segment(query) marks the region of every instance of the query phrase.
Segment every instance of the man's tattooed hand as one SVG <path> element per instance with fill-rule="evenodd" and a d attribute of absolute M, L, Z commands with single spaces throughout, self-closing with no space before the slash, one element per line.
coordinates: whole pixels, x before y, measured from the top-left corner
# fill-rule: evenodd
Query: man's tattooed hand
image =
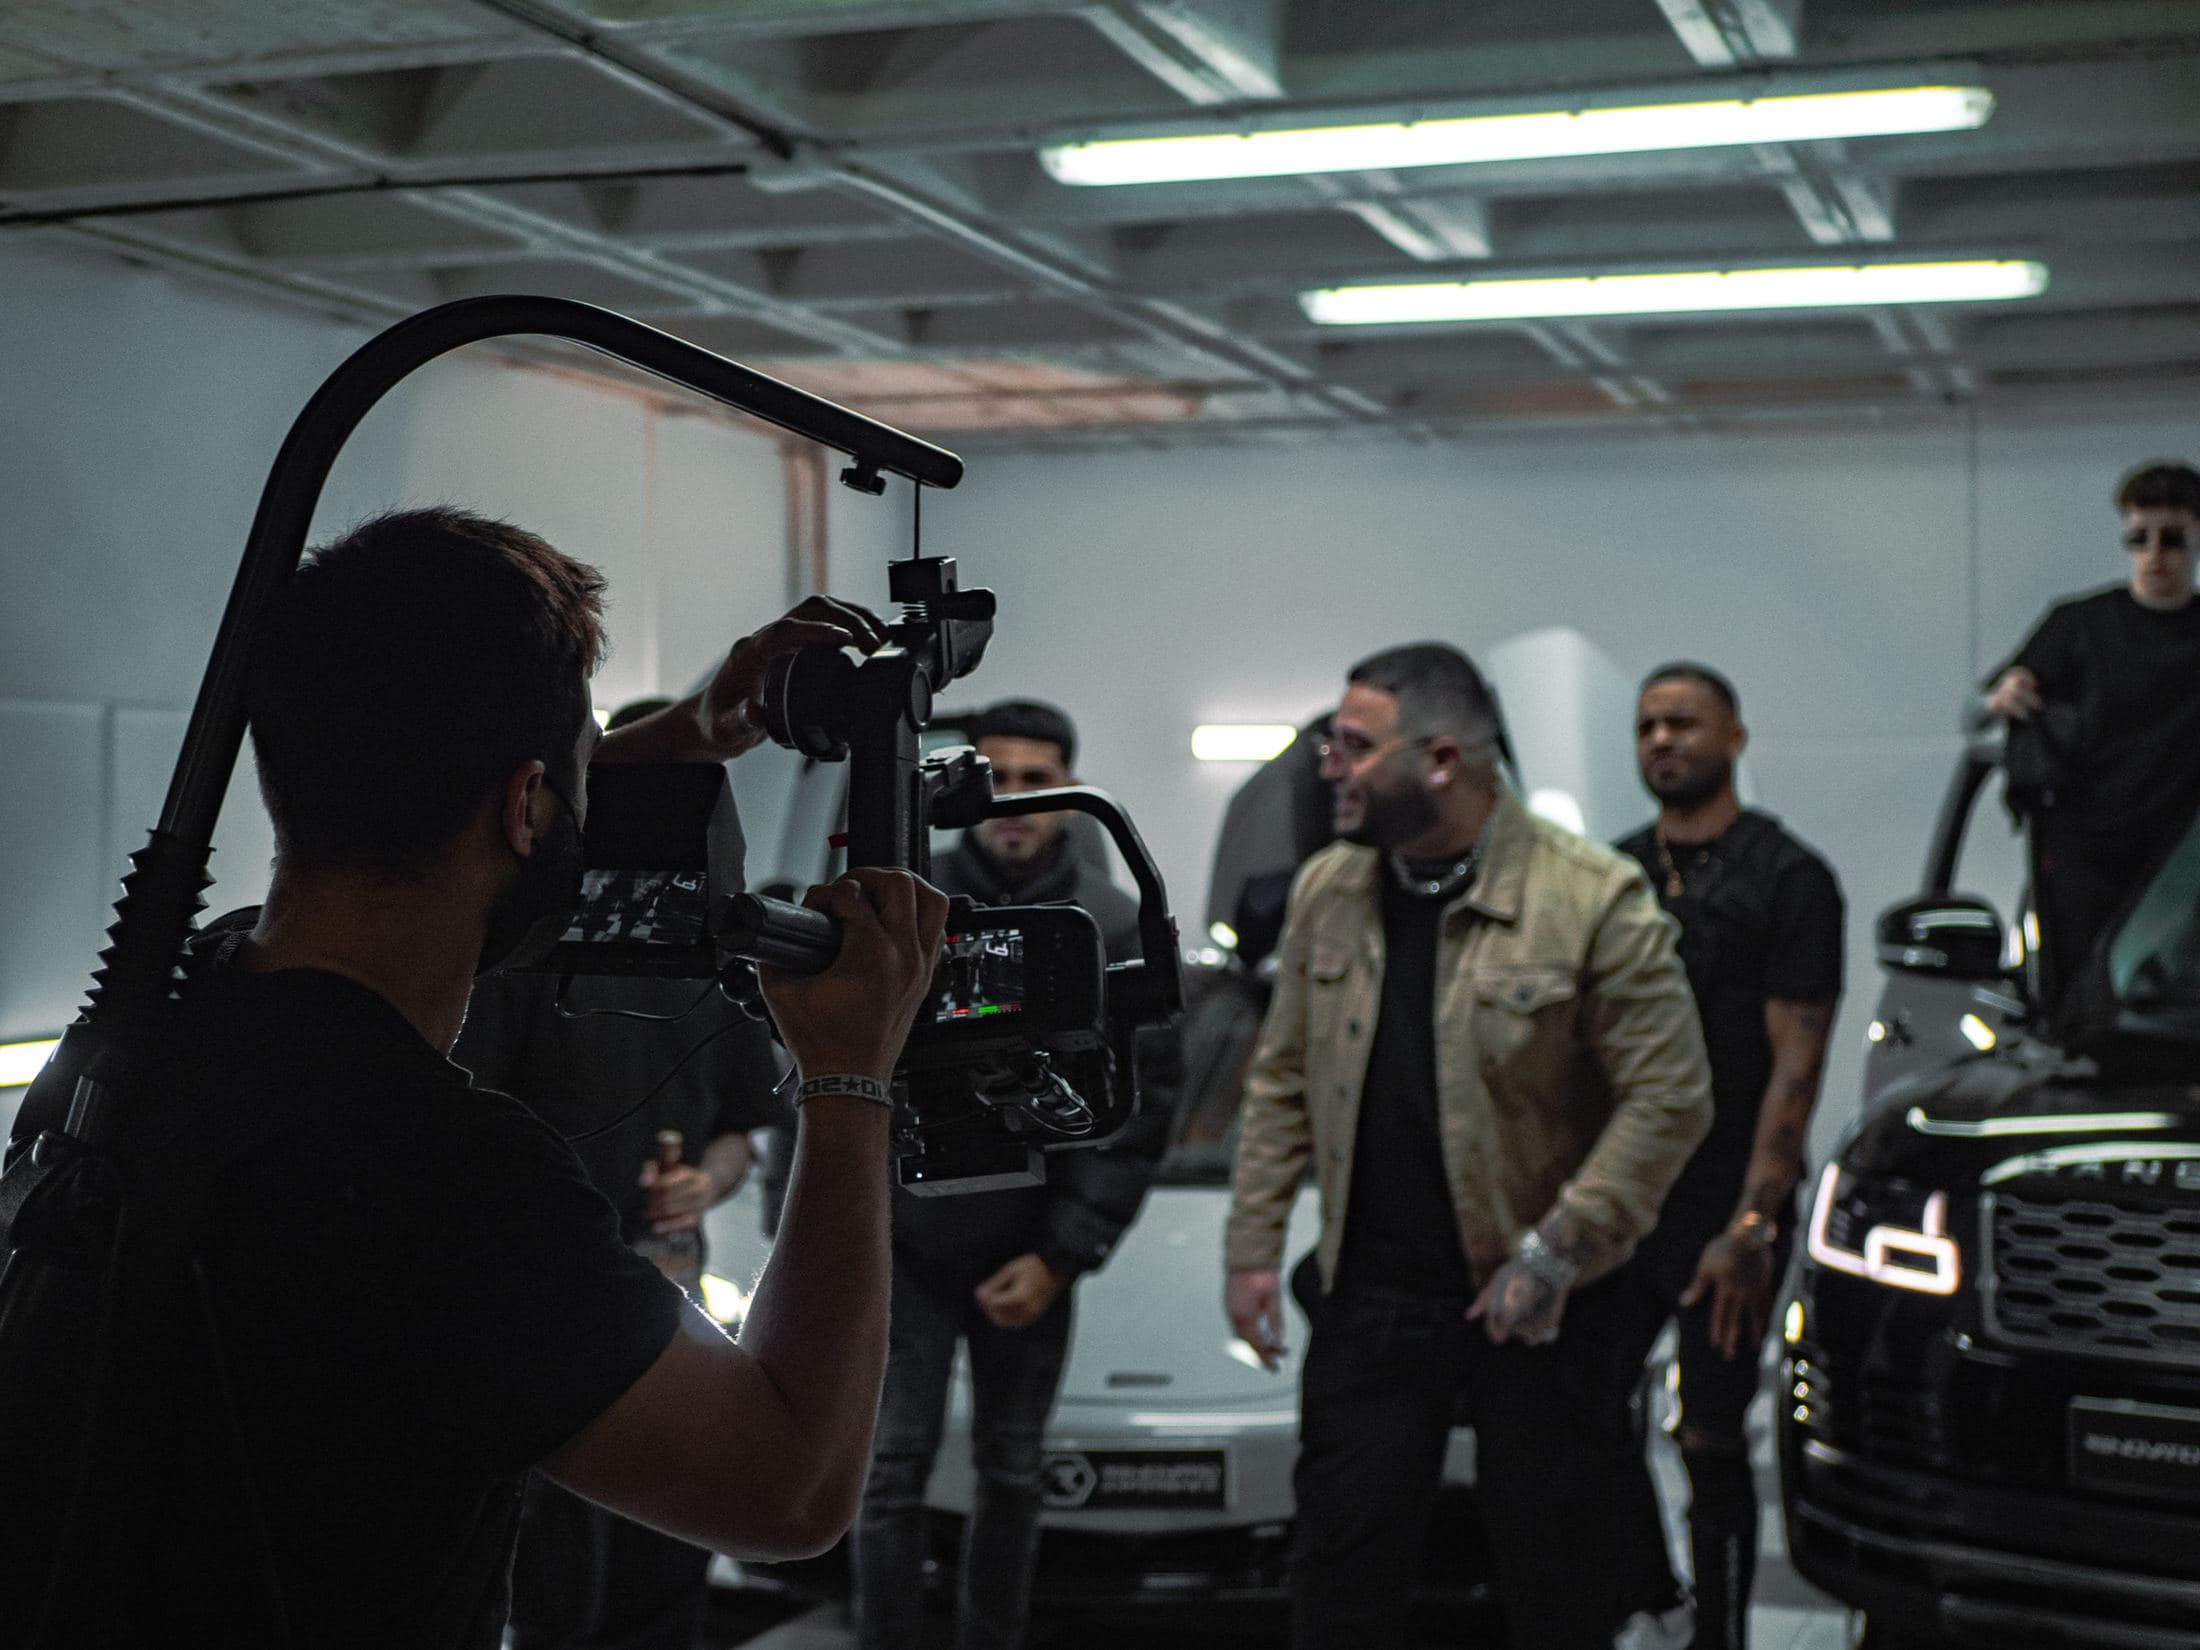
<path fill-rule="evenodd" d="M 1469 1320 L 1480 1318 L 1491 1341 L 1499 1345 L 1514 1338 L 1528 1345 L 1546 1345 L 1557 1337 L 1568 1292 L 1553 1275 L 1515 1256 L 1497 1269 L 1468 1312 Z"/>

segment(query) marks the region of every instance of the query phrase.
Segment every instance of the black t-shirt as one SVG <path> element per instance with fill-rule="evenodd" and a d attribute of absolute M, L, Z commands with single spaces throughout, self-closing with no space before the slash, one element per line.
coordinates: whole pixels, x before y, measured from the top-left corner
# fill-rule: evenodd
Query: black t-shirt
<path fill-rule="evenodd" d="M 1681 925 L 1678 947 L 1702 1021 L 1713 1082 L 1713 1126 L 1669 1195 L 1674 1199 L 1702 1197 L 1731 1206 L 1745 1176 L 1774 1059 L 1763 1016 L 1766 1001 L 1830 1002 L 1840 995 L 1843 971 L 1843 899 L 1827 864 L 1765 814 L 1751 809 L 1711 843 L 1670 849 L 1684 888 L 1671 894 L 1651 826 L 1616 844 L 1642 865 L 1661 904 Z"/>
<path fill-rule="evenodd" d="M 2065 601 L 2051 608 L 2008 665 L 2022 665 L 2036 676 L 2044 699 L 2077 706 L 2078 730 L 2074 782 L 2061 799 L 2069 825 L 2104 848 L 2130 855 L 2137 870 L 2151 849 L 2165 845 L 2187 819 L 2200 781 L 2200 599 L 2170 613 L 2145 608 L 2124 587 Z"/>
<path fill-rule="evenodd" d="M 715 991 L 690 980 L 576 979 L 560 1013 L 555 976 L 513 973 L 478 981 L 451 1061 L 471 1072 L 477 1085 L 511 1093 L 560 1135 L 589 1133 L 648 1096 L 636 1115 L 592 1138 L 570 1142 L 592 1182 L 618 1208 L 629 1241 L 641 1233 L 647 1194 L 640 1181 L 641 1167 L 656 1156 L 656 1134 L 668 1128 L 683 1134 L 683 1162 L 696 1163 L 712 1139 L 774 1125 L 793 1126 L 792 1105 L 773 1094 L 779 1075 L 768 1028 L 742 1014 Z M 628 1014 L 679 1016 L 665 1021 L 633 1020 Z"/>
<path fill-rule="evenodd" d="M 1379 1290 L 1440 1299 L 1471 1298 L 1473 1287 L 1441 1152 L 1438 1113 L 1434 1008 L 1438 944 L 1446 899 L 1405 892 L 1387 872 L 1379 874 L 1385 957 L 1380 1005 L 1363 1083 L 1337 1288 L 1344 1291 Z"/>
<path fill-rule="evenodd" d="M 170 1071 L 214 1073 L 211 1127 L 238 1131 L 238 1148 L 216 1174 L 200 1251 L 295 1643 L 319 1650 L 397 1646 L 492 1650 L 501 1638 L 522 1477 L 609 1407 L 651 1366 L 679 1328 L 679 1291 L 620 1240 L 617 1219 L 567 1146 L 511 1097 L 475 1088 L 380 996 L 331 973 L 207 970 L 190 988 L 186 1039 Z M 162 1569 L 234 1600 L 254 1595 L 234 1538 L 181 1499 L 163 1515 Z M 170 1348 L 154 1338 L 144 1345 L 132 1378 L 156 1382 L 186 1378 L 162 1367 Z M 141 1605 L 148 1642 L 167 1641 L 169 1599 L 156 1590 Z M 223 1436 L 218 1416 L 194 1414 L 185 1427 L 201 1438 Z"/>

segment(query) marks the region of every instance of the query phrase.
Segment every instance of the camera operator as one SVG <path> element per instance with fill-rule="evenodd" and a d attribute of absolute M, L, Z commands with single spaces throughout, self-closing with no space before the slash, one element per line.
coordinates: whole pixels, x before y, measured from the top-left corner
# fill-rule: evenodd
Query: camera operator
<path fill-rule="evenodd" d="M 1108 1148 L 1053 1155 L 1044 1186 L 932 1199 L 898 1191 L 893 1201 L 893 1307 L 890 1351 L 873 1458 L 854 1537 L 855 1616 L 863 1650 L 911 1650 L 921 1642 L 922 1569 L 926 1554 L 924 1492 L 940 1442 L 956 1341 L 968 1343 L 973 1392 L 972 1444 L 976 1485 L 961 1555 L 957 1641 L 962 1650 L 1008 1650 L 1022 1643 L 1039 1529 L 1041 1444 L 1069 1346 L 1073 1281 L 1101 1265 L 1140 1207 L 1165 1139 L 1175 1086 L 1174 1039 L 1151 1029 L 1140 1036 L 1140 1114 Z M 982 820 L 933 871 L 940 888 L 994 906 L 1070 902 L 1096 917 L 1113 961 L 1139 956 L 1136 903 L 1110 882 L 1101 863 L 1081 861 L 1060 812 Z M 1044 703 L 1008 700 L 981 713 L 967 731 L 990 766 L 996 796 L 1074 785 L 1075 731 L 1067 715 Z"/>
<path fill-rule="evenodd" d="M 780 1073 L 767 1029 L 706 986 L 700 1005 L 695 981 L 640 977 L 569 982 L 547 973 L 499 972 L 477 982 L 452 1059 L 472 1073 L 475 1085 L 511 1094 L 572 1142 L 590 1181 L 619 1211 L 622 1236 L 694 1296 L 706 1260 L 701 1217 L 740 1188 L 751 1168 L 750 1132 L 793 1124 L 790 1106 L 775 1093 Z M 592 1504 L 539 1473 L 529 1474 L 512 1572 L 511 1650 L 694 1650 L 708 1590 L 709 1552 Z M 661 697 L 623 705 L 605 724 L 612 733 L 671 705 Z M 676 1168 L 659 1162 L 668 1147 L 680 1154 Z"/>
<path fill-rule="evenodd" d="M 2009 753 L 2010 799 L 2031 816 L 2046 999 L 2058 1004 L 2108 921 L 2189 821 L 2200 779 L 2200 608 L 2195 599 L 2194 530 L 2200 523 L 2200 474 L 2183 464 L 2156 464 L 2132 472 L 2118 486 L 2114 499 L 2131 565 L 2126 584 L 2055 604 L 1988 687 L 1985 713 L 2014 723 Z"/>
<path fill-rule="evenodd" d="M 1607 1276 L 1654 1223 L 1661 1200 L 1711 1121 L 1706 1055 L 1672 930 L 1630 861 L 1532 816 L 1500 783 L 1496 703 L 1475 667 L 1453 647 L 1427 643 L 1389 649 L 1354 666 L 1322 754 L 1340 840 L 1305 863 L 1292 890 L 1273 999 L 1248 1073 L 1227 1238 L 1225 1307 L 1233 1330 L 1272 1366 L 1282 1350 L 1280 1262 L 1290 1210 L 1310 1164 L 1321 1189 L 1320 1286 L 1302 1378 L 1290 1643 L 1299 1650 L 1408 1643 L 1407 1613 L 1449 1434 L 1463 1408 L 1477 1431 L 1477 1489 L 1511 1644 L 1521 1650 L 1608 1650 L 1621 1607 L 1616 1571 L 1621 1532 L 1605 1491 L 1617 1347 L 1632 1346 L 1640 1292 Z"/>
<path fill-rule="evenodd" d="M 260 776 L 279 847 L 266 907 L 199 950 L 163 1067 L 170 1093 L 204 1101 L 204 1122 L 143 1165 L 154 1175 L 203 1180 L 191 1245 L 210 1332 L 188 1307 L 161 1301 L 125 1373 L 131 1389 L 198 1394 L 133 1484 L 153 1536 L 109 1589 L 70 1596 L 62 1642 L 495 1647 L 524 1476 L 533 1467 L 596 1503 L 703 1547 L 764 1558 L 820 1551 L 853 1516 L 885 1354 L 887 1082 L 931 975 L 946 903 L 906 873 L 862 869 L 808 895 L 844 928 L 838 961 L 816 978 L 766 977 L 767 1000 L 803 1077 L 796 1168 L 779 1241 L 738 1343 L 681 1328 L 699 1317 L 674 1284 L 620 1240 L 617 1218 L 562 1140 L 511 1098 L 474 1087 L 448 1059 L 477 973 L 567 926 L 581 880 L 585 766 L 593 761 L 722 761 L 760 741 L 759 690 L 769 661 L 802 644 L 875 646 L 883 631 L 871 614 L 817 597 L 733 647 L 705 689 L 598 742 L 585 684 L 602 651 L 601 577 L 520 529 L 444 508 L 382 516 L 317 552 L 291 576 L 254 648 L 247 697 Z M 51 1507 L 17 1478 L 10 1499 Z"/>

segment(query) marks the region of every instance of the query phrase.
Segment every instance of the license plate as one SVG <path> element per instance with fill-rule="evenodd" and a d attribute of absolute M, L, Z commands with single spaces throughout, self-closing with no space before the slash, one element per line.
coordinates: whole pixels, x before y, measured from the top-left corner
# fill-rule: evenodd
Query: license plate
<path fill-rule="evenodd" d="M 2081 1487 L 2161 1498 L 2200 1500 L 2200 1411 L 2127 1401 L 2078 1398 L 2069 1407 L 2069 1457 L 2072 1482 Z"/>
<path fill-rule="evenodd" d="M 1058 1511 L 1086 1511 L 1152 1509 L 1222 1509 L 1227 1506 L 1228 1458 L 1224 1449 L 1195 1450 L 1102 1450 L 1049 1452 L 1042 1464 L 1041 1482 L 1045 1506 Z"/>

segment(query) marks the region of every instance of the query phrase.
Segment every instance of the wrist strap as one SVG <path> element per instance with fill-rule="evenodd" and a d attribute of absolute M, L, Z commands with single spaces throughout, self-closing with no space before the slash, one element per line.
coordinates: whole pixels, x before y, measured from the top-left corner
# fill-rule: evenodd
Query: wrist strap
<path fill-rule="evenodd" d="M 795 1096 L 795 1104 L 799 1107 L 810 1100 L 823 1096 L 861 1099 L 890 1109 L 893 1104 L 888 1085 L 873 1077 L 855 1074 L 828 1074 L 806 1079 L 799 1084 Z"/>

